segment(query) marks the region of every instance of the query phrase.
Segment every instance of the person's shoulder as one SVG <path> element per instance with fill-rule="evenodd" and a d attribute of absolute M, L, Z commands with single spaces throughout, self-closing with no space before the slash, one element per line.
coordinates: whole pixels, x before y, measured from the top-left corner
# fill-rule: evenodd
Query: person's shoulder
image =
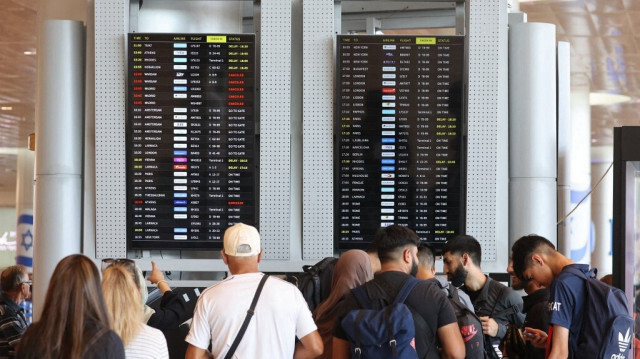
<path fill-rule="evenodd" d="M 102 342 L 111 345 L 117 346 L 121 346 L 123 345 L 122 341 L 120 337 L 115 331 L 111 330 L 107 330 L 97 341 L 98 342 Z"/>
<path fill-rule="evenodd" d="M 269 278 L 266 283 L 268 283 L 271 285 L 278 286 L 290 290 L 294 289 L 299 291 L 297 287 L 294 284 L 279 277 L 278 276 L 270 275 Z"/>
<path fill-rule="evenodd" d="M 579 274 L 575 273 L 572 269 L 576 269 L 582 272 L 587 273 L 589 270 L 589 266 L 585 264 L 571 264 L 564 267 L 554 280 L 555 284 L 564 284 L 569 283 L 573 284 L 583 280 L 586 278 Z"/>
<path fill-rule="evenodd" d="M 120 337 L 112 330 L 106 330 L 101 334 L 98 333 L 99 336 L 87 350 L 84 356 L 86 358 L 124 358 L 124 347 Z"/>
<path fill-rule="evenodd" d="M 290 300 L 289 305 L 297 304 L 302 304 L 307 305 L 304 297 L 298 287 L 291 283 L 287 281 L 276 276 L 270 275 L 265 284 L 265 288 L 268 288 L 272 295 L 275 293 L 279 299 L 285 301 Z"/>
<path fill-rule="evenodd" d="M 413 292 L 413 295 L 419 295 L 427 298 L 438 299 L 447 299 L 448 295 L 448 289 L 444 288 L 441 284 L 437 279 L 433 278 L 432 279 L 422 280 L 420 279 Z"/>
<path fill-rule="evenodd" d="M 144 333 L 144 335 L 150 338 L 154 338 L 155 339 L 160 338 L 164 339 L 164 334 L 158 329 L 157 329 L 145 324 L 144 323 L 142 328 L 141 333 Z"/>
<path fill-rule="evenodd" d="M 203 290 L 200 295 L 199 299 L 209 296 L 215 295 L 216 292 L 222 288 L 223 290 L 224 288 L 226 283 L 229 279 L 230 278 L 225 278 L 224 280 L 217 282 Z"/>

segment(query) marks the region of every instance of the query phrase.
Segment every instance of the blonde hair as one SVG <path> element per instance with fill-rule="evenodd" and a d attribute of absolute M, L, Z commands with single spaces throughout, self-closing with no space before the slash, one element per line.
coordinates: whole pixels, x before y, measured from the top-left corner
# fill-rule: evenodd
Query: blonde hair
<path fill-rule="evenodd" d="M 125 347 L 134 339 L 143 326 L 142 320 L 143 310 L 139 289 L 133 279 L 130 272 L 122 266 L 117 264 L 112 264 L 103 273 L 102 288 L 107 308 L 111 318 L 113 330 L 119 335 Z"/>

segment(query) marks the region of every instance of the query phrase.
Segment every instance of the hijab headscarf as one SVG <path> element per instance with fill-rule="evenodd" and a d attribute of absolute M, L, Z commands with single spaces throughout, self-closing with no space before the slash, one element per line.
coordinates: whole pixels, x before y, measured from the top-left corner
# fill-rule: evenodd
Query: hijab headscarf
<path fill-rule="evenodd" d="M 324 349 L 324 354 L 318 358 L 332 358 L 332 335 L 334 324 L 338 314 L 338 309 L 336 305 L 342 298 L 347 293 L 352 289 L 372 279 L 373 279 L 372 267 L 369 255 L 365 251 L 359 250 L 349 250 L 341 255 L 335 266 L 332 279 L 331 293 L 328 298 L 317 307 L 313 314 L 319 333 L 323 339 Z"/>

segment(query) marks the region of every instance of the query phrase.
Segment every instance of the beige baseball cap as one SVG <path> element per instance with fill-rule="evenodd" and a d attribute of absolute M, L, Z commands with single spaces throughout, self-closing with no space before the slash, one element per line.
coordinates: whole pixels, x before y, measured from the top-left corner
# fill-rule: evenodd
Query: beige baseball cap
<path fill-rule="evenodd" d="M 241 223 L 237 223 L 226 230 L 224 236 L 224 250 L 226 255 L 239 257 L 254 256 L 259 254 L 261 250 L 260 245 L 260 237 L 256 228 L 252 226 Z"/>

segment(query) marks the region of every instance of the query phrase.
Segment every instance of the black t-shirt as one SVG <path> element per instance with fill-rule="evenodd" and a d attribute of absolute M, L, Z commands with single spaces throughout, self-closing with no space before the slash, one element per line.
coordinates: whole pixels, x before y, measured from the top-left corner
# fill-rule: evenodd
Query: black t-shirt
<path fill-rule="evenodd" d="M 457 323 L 455 313 L 449 301 L 444 293 L 440 288 L 435 279 L 420 281 L 409 295 L 404 303 L 415 313 L 421 316 L 426 324 L 430 328 L 430 332 L 435 334 L 438 328 L 453 323 Z M 373 280 L 364 284 L 366 290 L 368 286 L 375 286 L 374 282 L 379 283 L 382 288 L 388 288 L 388 298 L 394 299 L 405 282 L 409 278 L 409 274 L 402 272 L 390 271 L 376 274 Z M 350 291 L 337 305 L 340 306 L 338 312 L 339 314 L 334 327 L 333 335 L 339 339 L 348 340 L 344 331 L 340 323 L 349 311 L 361 308 L 357 301 Z M 434 340 L 422 337 L 417 332 L 415 341 L 425 343 L 434 342 Z M 417 348 L 422 346 L 417 342 Z M 376 292 L 367 290 L 367 293 Z M 371 298 L 373 303 L 376 298 Z"/>

